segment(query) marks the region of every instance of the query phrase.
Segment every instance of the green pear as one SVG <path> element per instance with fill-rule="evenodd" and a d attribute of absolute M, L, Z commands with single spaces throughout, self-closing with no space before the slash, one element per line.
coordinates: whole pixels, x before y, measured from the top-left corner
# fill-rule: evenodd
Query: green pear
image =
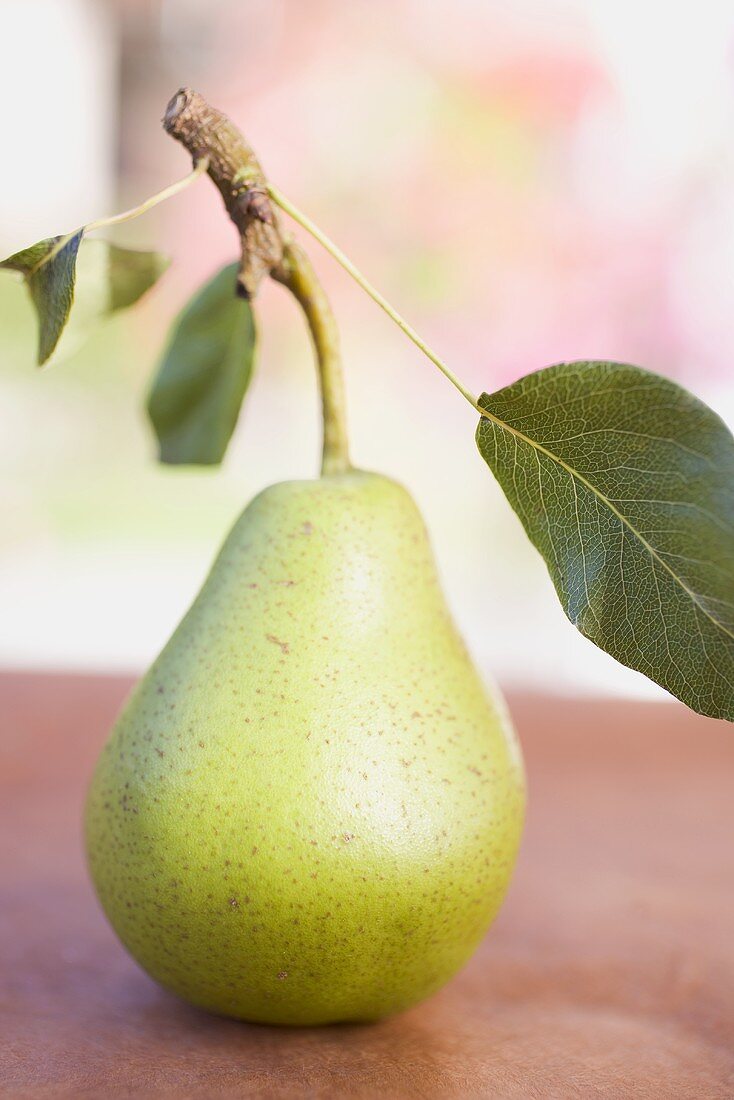
<path fill-rule="evenodd" d="M 153 978 L 186 1000 L 215 1012 L 252 1021 L 297 1025 L 373 1020 L 406 1008 L 436 990 L 468 960 L 496 913 L 508 886 L 521 834 L 525 797 L 522 759 L 503 705 L 480 681 L 446 607 L 421 516 L 405 489 L 380 475 L 353 471 L 312 481 L 286 482 L 265 490 L 245 510 L 227 539 L 200 594 L 152 668 L 134 690 L 98 763 L 87 802 L 86 835 L 91 873 L 101 904 L 124 945 Z"/>

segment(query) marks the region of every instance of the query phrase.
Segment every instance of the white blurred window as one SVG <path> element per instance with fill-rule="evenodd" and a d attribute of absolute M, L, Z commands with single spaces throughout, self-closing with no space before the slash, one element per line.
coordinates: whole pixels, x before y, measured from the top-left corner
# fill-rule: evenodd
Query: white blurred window
<path fill-rule="evenodd" d="M 113 16 L 107 5 L 94 0 L 3 0 L 0 42 L 0 97 L 6 106 L 3 112 L 4 171 L 0 174 L 0 253 L 6 254 L 44 236 L 62 232 L 109 210 L 114 189 L 114 174 L 117 133 L 117 55 Z"/>

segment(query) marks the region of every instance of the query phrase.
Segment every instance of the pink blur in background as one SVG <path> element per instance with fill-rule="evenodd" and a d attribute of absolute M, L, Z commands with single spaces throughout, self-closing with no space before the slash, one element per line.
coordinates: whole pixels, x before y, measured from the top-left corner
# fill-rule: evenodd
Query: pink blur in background
<path fill-rule="evenodd" d="M 238 121 L 276 183 L 336 240 L 473 391 L 492 390 L 553 361 L 597 357 L 634 362 L 677 379 L 734 423 L 734 152 L 734 10 L 729 3 L 642 5 L 626 0 L 432 0 L 315 0 L 164 0 L 106 3 L 84 0 L 5 0 L 0 9 L 0 85 L 5 103 L 17 103 L 6 124 L 0 247 L 3 254 L 139 200 L 188 171 L 187 157 L 159 127 L 167 100 L 182 83 L 194 86 Z M 281 289 L 268 286 L 256 303 L 260 337 L 257 373 L 225 465 L 218 472 L 160 468 L 141 408 L 167 324 L 197 284 L 236 252 L 235 234 L 211 185 L 202 181 L 166 206 L 116 232 L 117 241 L 168 251 L 174 266 L 140 307 L 91 334 L 72 356 L 41 373 L 33 369 L 34 323 L 25 291 L 10 277 L 0 280 L 0 510 L 0 600 L 3 610 L 0 662 L 6 666 L 141 669 L 154 657 L 194 595 L 227 528 L 253 493 L 273 480 L 316 475 L 319 443 L 318 405 L 310 350 L 300 317 Z M 386 471 L 409 485 L 425 514 L 455 616 L 483 669 L 509 684 L 568 693 L 663 694 L 579 637 L 563 616 L 545 569 L 473 446 L 474 415 L 442 377 L 315 244 L 306 241 L 341 323 L 355 458 L 361 465 Z"/>

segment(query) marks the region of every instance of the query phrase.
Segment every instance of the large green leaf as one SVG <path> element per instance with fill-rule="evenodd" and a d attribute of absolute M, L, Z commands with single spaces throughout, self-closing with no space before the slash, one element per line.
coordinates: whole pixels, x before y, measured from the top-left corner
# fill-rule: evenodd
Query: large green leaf
<path fill-rule="evenodd" d="M 160 253 L 127 249 L 99 240 L 82 240 L 84 231 L 80 229 L 75 234 L 43 240 L 17 253 L 0 263 L 0 267 L 20 272 L 24 277 L 39 319 L 38 363 L 44 364 L 59 346 L 56 358 L 66 349 L 67 355 L 88 332 L 91 324 L 106 315 L 133 304 L 154 284 L 170 262 Z M 59 345 L 62 332 L 65 338 Z"/>
<path fill-rule="evenodd" d="M 160 459 L 163 463 L 212 465 L 221 462 L 235 427 L 252 372 L 255 340 L 254 321 L 249 303 L 236 295 L 236 263 L 223 268 L 198 291 L 178 317 L 155 377 L 146 407 L 159 441 Z"/>
<path fill-rule="evenodd" d="M 477 444 L 547 565 L 566 614 L 584 635 L 624 664 L 640 671 L 702 714 L 734 720 L 734 439 L 720 418 L 704 404 L 669 380 L 629 365 L 606 362 L 576 362 L 542 369 L 491 395 L 483 394 L 479 403 L 488 412 L 477 428 Z"/>

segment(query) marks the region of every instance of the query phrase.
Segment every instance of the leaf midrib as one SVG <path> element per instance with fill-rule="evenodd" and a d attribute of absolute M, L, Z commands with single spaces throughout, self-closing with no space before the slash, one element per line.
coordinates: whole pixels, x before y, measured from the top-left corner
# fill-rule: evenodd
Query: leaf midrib
<path fill-rule="evenodd" d="M 698 596 L 668 564 L 642 534 L 612 502 L 586 478 L 559 456 L 511 425 L 483 406 L 478 404 L 478 410 L 484 418 L 526 443 L 555 462 L 589 490 L 608 508 L 642 545 L 650 555 L 673 579 L 688 596 L 705 617 L 717 628 L 734 642 L 734 634 L 725 625 L 712 616 L 702 604 Z"/>

